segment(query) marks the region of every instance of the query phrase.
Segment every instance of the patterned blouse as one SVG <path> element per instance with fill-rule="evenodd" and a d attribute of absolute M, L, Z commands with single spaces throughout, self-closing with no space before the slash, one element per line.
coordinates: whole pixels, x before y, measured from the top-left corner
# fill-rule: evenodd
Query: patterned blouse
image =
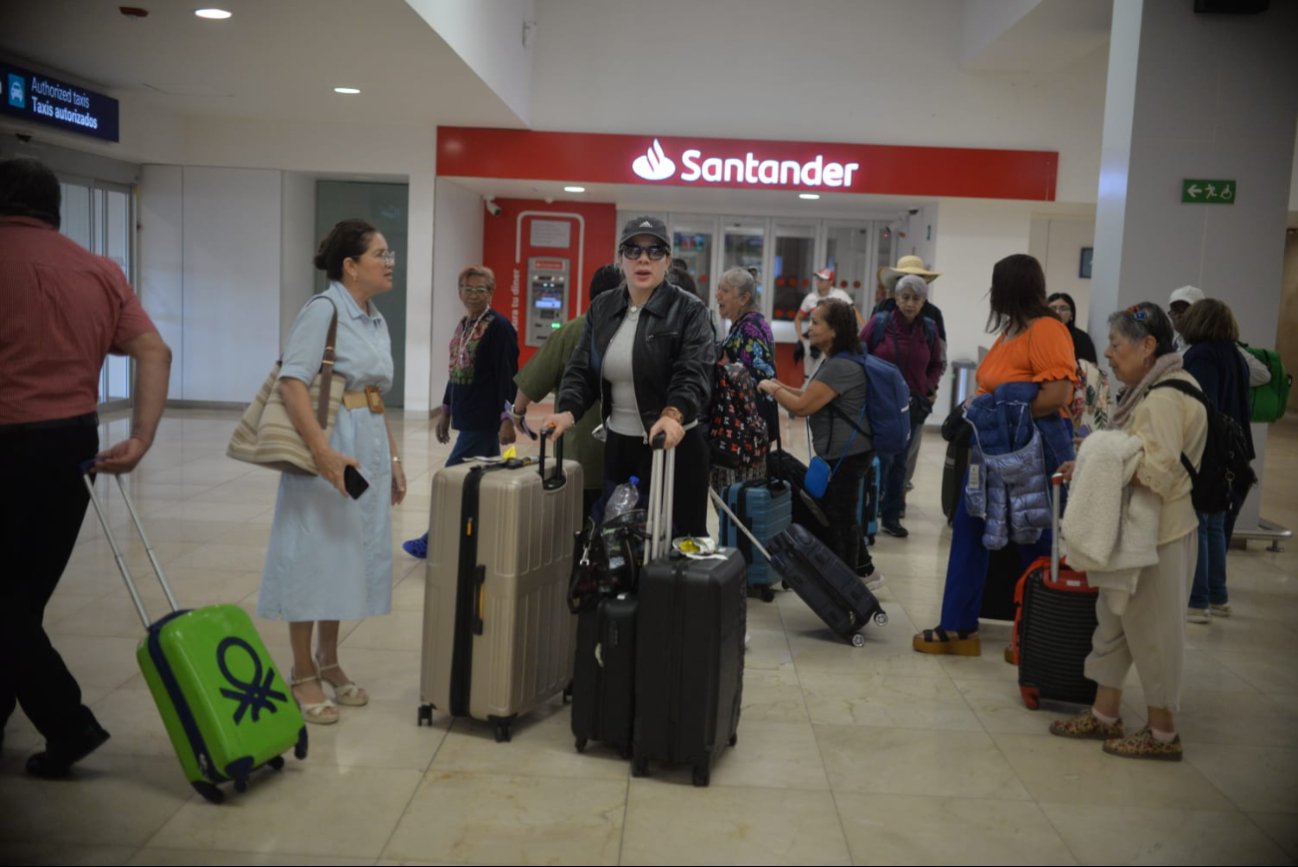
<path fill-rule="evenodd" d="M 754 378 L 754 383 L 775 377 L 774 338 L 769 324 L 761 313 L 751 310 L 734 322 L 727 336 L 720 346 L 720 350 L 732 362 L 739 362 L 747 368 Z"/>

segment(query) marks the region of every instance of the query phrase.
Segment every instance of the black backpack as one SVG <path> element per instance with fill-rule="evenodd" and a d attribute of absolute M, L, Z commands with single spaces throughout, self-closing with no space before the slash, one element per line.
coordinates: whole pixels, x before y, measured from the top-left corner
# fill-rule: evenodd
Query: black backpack
<path fill-rule="evenodd" d="M 1192 481 L 1192 503 L 1196 511 L 1210 514 L 1231 510 L 1234 494 L 1244 495 L 1258 480 L 1250 464 L 1247 443 L 1242 429 L 1234 418 L 1214 408 L 1201 390 L 1184 381 L 1172 379 L 1157 383 L 1150 388 L 1169 387 L 1194 398 L 1202 404 L 1207 414 L 1207 436 L 1200 468 L 1197 472 L 1183 452 L 1180 459 Z"/>

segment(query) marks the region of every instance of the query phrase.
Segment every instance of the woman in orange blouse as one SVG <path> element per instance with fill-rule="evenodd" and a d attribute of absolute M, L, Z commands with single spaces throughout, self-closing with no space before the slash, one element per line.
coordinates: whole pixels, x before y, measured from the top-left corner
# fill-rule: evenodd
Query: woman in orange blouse
<path fill-rule="evenodd" d="M 1072 339 L 1066 327 L 1046 304 L 1045 277 L 1037 260 L 1022 253 L 1004 258 L 994 265 L 987 332 L 999 335 L 977 372 L 977 394 L 992 393 L 1005 383 L 1037 383 L 1041 386 L 1030 407 L 1033 419 L 1064 413 L 1075 389 L 1076 363 Z M 950 653 L 973 656 L 980 655 L 978 619 L 990 556 L 982 542 L 985 520 L 970 516 L 965 504 L 963 492 L 953 521 L 953 533 L 940 626 L 915 634 L 912 647 L 923 653 Z M 1035 545 L 1018 546 L 1024 567 L 1038 556 L 1049 555 L 1051 537 L 1048 530 Z M 1055 466 L 1044 466 L 1043 472 L 1054 472 Z"/>

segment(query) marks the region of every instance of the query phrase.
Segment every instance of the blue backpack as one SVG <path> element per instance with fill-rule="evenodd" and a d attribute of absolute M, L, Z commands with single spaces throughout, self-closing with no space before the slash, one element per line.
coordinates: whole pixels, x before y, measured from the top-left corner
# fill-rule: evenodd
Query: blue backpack
<path fill-rule="evenodd" d="M 909 388 L 897 366 L 873 355 L 842 354 L 834 356 L 852 361 L 862 366 L 867 379 L 866 411 L 871 427 L 873 446 L 878 453 L 886 455 L 904 452 L 908 445 L 910 433 L 910 420 L 909 415 L 910 397 Z M 844 419 L 848 417 L 834 407 Z M 856 428 L 855 421 L 849 418 L 849 422 Z"/>

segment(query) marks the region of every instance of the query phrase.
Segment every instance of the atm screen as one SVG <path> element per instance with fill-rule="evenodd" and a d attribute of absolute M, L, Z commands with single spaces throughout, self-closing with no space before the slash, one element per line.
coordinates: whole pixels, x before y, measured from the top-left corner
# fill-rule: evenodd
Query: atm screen
<path fill-rule="evenodd" d="M 551 280 L 539 279 L 534 281 L 534 305 L 537 309 L 548 310 L 559 310 L 563 305 L 563 296 L 565 288 L 563 283 Z"/>

